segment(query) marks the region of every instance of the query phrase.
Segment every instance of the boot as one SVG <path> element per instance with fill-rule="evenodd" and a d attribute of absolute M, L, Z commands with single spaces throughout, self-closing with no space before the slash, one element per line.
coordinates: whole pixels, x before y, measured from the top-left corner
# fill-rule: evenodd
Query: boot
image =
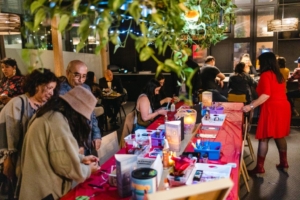
<path fill-rule="evenodd" d="M 287 152 L 285 151 L 279 151 L 280 160 L 280 164 L 278 164 L 276 165 L 277 169 L 282 170 L 285 172 L 287 172 L 289 167 L 288 163 L 287 162 Z"/>
<path fill-rule="evenodd" d="M 259 156 L 258 154 L 257 159 L 257 164 L 255 168 L 251 170 L 248 170 L 248 174 L 254 176 L 254 175 L 258 177 L 263 177 L 264 173 L 265 173 L 264 166 L 265 157 Z"/>

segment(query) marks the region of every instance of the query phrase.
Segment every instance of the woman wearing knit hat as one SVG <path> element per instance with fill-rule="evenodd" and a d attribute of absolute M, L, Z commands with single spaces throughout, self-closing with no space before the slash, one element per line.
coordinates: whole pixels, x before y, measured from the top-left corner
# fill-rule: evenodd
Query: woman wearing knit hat
<path fill-rule="evenodd" d="M 68 92 L 56 99 L 52 99 L 39 110 L 30 122 L 23 145 L 22 160 L 22 178 L 20 194 L 20 200 L 25 199 L 42 199 L 51 196 L 55 199 L 58 199 L 69 191 L 73 180 L 79 183 L 87 179 L 91 174 L 96 172 L 99 168 L 98 163 L 99 159 L 94 156 L 84 156 L 79 153 L 79 146 L 82 146 L 88 139 L 90 128 L 88 121 L 89 120 L 97 101 L 91 92 L 81 86 L 76 86 Z"/>

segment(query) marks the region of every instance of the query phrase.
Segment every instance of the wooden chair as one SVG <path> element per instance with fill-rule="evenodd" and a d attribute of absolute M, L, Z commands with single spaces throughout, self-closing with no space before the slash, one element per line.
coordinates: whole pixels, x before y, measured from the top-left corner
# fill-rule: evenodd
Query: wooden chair
<path fill-rule="evenodd" d="M 120 146 L 121 148 L 125 147 L 125 143 L 124 139 L 127 135 L 131 134 L 134 128 L 134 119 L 136 115 L 136 111 L 134 110 L 132 111 L 126 116 L 123 128 L 122 134 L 120 140 Z"/>
<path fill-rule="evenodd" d="M 255 160 L 255 156 L 252 144 L 249 133 L 251 129 L 251 126 L 254 113 L 252 109 L 249 114 L 248 126 L 246 136 L 247 145 L 245 146 L 249 148 L 250 155 L 253 161 Z M 229 102 L 238 102 L 245 103 L 247 102 L 246 97 L 246 95 L 244 94 L 236 95 L 238 94 L 231 94 L 229 93 L 227 98 Z"/>
<path fill-rule="evenodd" d="M 124 116 L 126 117 L 126 113 L 124 108 L 125 107 L 123 106 L 127 104 L 128 94 L 126 89 L 124 87 L 123 90 L 123 94 L 124 96 L 120 105 L 120 108 L 119 113 L 121 124 L 122 122 L 121 110 L 122 111 L 123 111 Z"/>
<path fill-rule="evenodd" d="M 244 129 L 244 134 L 243 138 L 241 154 L 240 159 L 240 165 L 239 172 L 243 179 L 246 187 L 247 191 L 250 192 L 250 189 L 248 183 L 249 178 L 250 180 L 248 173 L 246 165 L 243 157 L 244 151 L 245 141 L 247 136 L 248 130 L 248 121 L 246 116 L 245 120 Z"/>
<path fill-rule="evenodd" d="M 102 165 L 104 163 L 111 157 L 116 153 L 118 152 L 120 148 L 118 142 L 117 132 L 115 131 L 111 133 L 103 137 L 102 136 L 101 146 L 97 153 L 100 161 L 100 165 Z"/>

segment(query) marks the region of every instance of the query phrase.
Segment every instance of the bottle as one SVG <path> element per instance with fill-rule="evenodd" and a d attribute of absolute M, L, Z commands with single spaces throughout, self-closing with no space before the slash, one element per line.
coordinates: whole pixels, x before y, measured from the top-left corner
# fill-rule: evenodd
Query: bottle
<path fill-rule="evenodd" d="M 167 150 L 163 150 L 163 169 L 168 169 L 169 167 L 169 151 Z"/>
<path fill-rule="evenodd" d="M 171 112 L 175 112 L 175 106 L 174 101 L 171 105 L 171 109 L 170 110 Z"/>

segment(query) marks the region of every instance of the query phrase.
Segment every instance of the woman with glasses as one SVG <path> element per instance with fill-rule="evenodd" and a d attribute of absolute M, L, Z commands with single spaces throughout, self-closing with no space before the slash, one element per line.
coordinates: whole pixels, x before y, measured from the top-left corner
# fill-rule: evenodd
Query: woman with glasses
<path fill-rule="evenodd" d="M 18 67 L 17 63 L 14 59 L 10 58 L 4 58 L 4 59 L 0 61 L 1 66 L 1 70 L 4 76 L 1 80 L 0 83 L 0 105 L 1 103 L 5 105 L 10 99 L 21 94 L 23 94 L 22 86 L 23 77 Z"/>
<path fill-rule="evenodd" d="M 253 74 L 255 76 L 259 75 L 258 74 L 255 68 L 252 64 L 250 57 L 250 55 L 248 54 L 243 54 L 240 59 L 240 63 L 241 62 L 245 63 L 245 67 L 244 71 L 249 74 Z"/>
<path fill-rule="evenodd" d="M 20 155 L 21 155 L 23 139 L 27 130 L 27 126 L 29 121 L 35 112 L 54 96 L 57 96 L 59 89 L 58 90 L 59 83 L 58 78 L 50 70 L 46 69 L 36 69 L 30 74 L 25 77 L 23 87 L 24 94 L 14 98 L 9 101 L 0 112 L 0 164 L 2 164 L 9 155 L 12 159 L 12 165 L 16 167 L 9 169 L 4 170 L 11 170 L 16 176 L 10 174 L 6 174 L 11 181 L 12 181 L 14 186 L 16 185 L 16 177 L 20 178 Z"/>

